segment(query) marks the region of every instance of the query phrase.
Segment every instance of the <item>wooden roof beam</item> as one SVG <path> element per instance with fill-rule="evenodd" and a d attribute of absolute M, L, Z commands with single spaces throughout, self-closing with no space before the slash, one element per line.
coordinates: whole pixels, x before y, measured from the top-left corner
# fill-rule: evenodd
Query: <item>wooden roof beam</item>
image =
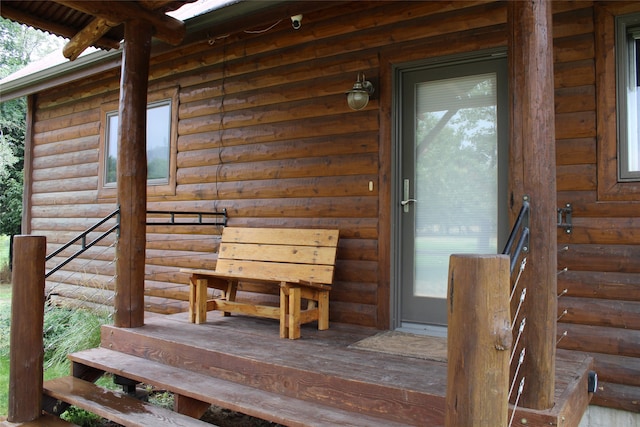
<path fill-rule="evenodd" d="M 119 24 L 108 21 L 103 18 L 94 18 L 91 23 L 72 37 L 70 39 L 63 49 L 63 55 L 72 61 L 78 58 L 82 52 L 93 44 L 109 31 L 113 27 Z M 119 43 L 115 43 L 114 49 L 119 47 Z"/>
<path fill-rule="evenodd" d="M 140 20 L 147 22 L 153 27 L 155 37 L 163 41 L 172 45 L 177 45 L 181 43 L 186 33 L 186 28 L 183 22 L 162 13 L 154 12 L 141 7 L 136 3 L 132 1 L 110 2 L 101 2 L 81 0 L 54 0 L 58 3 L 91 15 L 97 18 L 102 18 L 107 22 L 120 24 L 133 19 Z M 90 29 L 85 32 L 84 36 L 89 36 L 93 33 Z M 93 44 L 95 40 L 91 40 L 90 44 Z"/>
<path fill-rule="evenodd" d="M 58 24 L 27 14 L 8 5 L 2 4 L 2 16 L 7 19 L 35 28 L 46 28 L 48 32 L 71 39 L 76 35 L 77 31 L 76 29 L 66 26 Z M 101 36 L 94 40 L 95 44 L 107 48 L 118 48 L 121 41 Z"/>

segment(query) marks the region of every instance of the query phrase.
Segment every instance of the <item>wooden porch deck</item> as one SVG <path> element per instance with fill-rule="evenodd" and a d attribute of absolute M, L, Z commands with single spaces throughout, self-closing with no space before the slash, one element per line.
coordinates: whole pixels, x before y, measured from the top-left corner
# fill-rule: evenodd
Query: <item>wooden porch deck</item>
<path fill-rule="evenodd" d="M 299 426 L 337 425 L 390 426 L 397 425 L 444 426 L 447 364 L 437 361 L 379 353 L 348 347 L 353 343 L 381 331 L 334 323 L 328 331 L 318 331 L 313 325 L 303 326 L 301 340 L 280 340 L 278 321 L 239 316 L 226 317 L 213 315 L 203 325 L 189 324 L 186 312 L 174 315 L 149 315 L 143 328 L 123 329 L 110 326 L 103 327 L 101 349 L 76 353 L 70 357 L 78 368 L 90 367 L 114 373 L 172 391 L 181 396 L 186 408 L 214 404 L 284 425 Z M 591 357 L 560 350 L 556 365 L 556 405 L 548 411 L 517 409 L 513 426 L 577 426 L 590 398 L 587 392 L 587 374 L 592 364 Z"/>

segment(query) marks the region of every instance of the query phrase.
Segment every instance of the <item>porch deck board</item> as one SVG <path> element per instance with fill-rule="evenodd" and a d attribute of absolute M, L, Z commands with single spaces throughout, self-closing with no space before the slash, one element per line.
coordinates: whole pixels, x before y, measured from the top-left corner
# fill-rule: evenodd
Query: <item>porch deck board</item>
<path fill-rule="evenodd" d="M 305 402 L 290 398 L 286 398 L 276 393 L 265 392 L 256 388 L 199 374 L 188 370 L 176 368 L 156 362 L 102 348 L 79 352 L 72 356 L 72 360 L 79 361 L 95 368 L 103 370 L 156 387 L 162 390 L 168 389 L 177 394 L 202 402 L 223 407 L 273 422 L 284 423 L 310 423 L 314 425 L 347 425 L 367 427 L 380 426 L 391 427 L 404 425 L 385 420 L 378 419 L 362 414 L 339 410 L 311 402 Z"/>
<path fill-rule="evenodd" d="M 410 425 L 444 426 L 447 364 L 439 361 L 379 353 L 348 347 L 354 343 L 381 331 L 352 325 L 332 324 L 329 330 L 319 331 L 312 325 L 304 325 L 302 339 L 293 341 L 278 338 L 278 321 L 242 316 L 212 316 L 202 325 L 191 324 L 186 313 L 172 315 L 149 315 L 142 328 L 126 329 L 104 326 L 102 333 L 102 347 L 204 376 L 211 377 L 279 395 L 294 402 L 306 402 L 335 408 L 336 412 L 346 411 Z M 589 399 L 586 389 L 586 376 L 593 363 L 587 356 L 560 350 L 556 363 L 556 405 L 549 410 L 535 411 L 518 408 L 513 425 L 554 425 L 569 414 L 584 412 Z M 248 401 L 232 409 L 248 413 L 256 413 Z M 578 421 L 562 422 L 563 426 L 578 425 Z M 204 394 L 199 400 L 210 402 Z M 306 425 L 291 421 L 290 425 Z"/>
<path fill-rule="evenodd" d="M 3 427 L 80 427 L 75 424 L 66 421 L 56 416 L 45 414 L 33 421 L 17 423 L 19 422 L 11 422 L 4 420 L 0 420 L 0 426 Z"/>

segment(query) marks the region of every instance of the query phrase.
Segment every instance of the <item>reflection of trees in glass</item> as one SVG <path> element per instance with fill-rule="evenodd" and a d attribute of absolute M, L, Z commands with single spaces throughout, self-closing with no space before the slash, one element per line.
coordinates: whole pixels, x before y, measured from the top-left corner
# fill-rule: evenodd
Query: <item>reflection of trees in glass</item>
<path fill-rule="evenodd" d="M 107 172 L 106 181 L 104 182 L 111 183 L 115 183 L 117 180 L 117 160 L 115 156 L 109 155 L 107 161 Z"/>
<path fill-rule="evenodd" d="M 169 137 L 171 124 L 170 121 L 171 105 L 170 101 L 166 100 L 150 105 L 147 110 L 147 179 L 157 181 L 167 182 L 169 177 L 170 151 Z M 118 119 L 117 113 L 110 113 L 108 116 L 108 124 L 109 128 L 107 134 L 108 141 L 105 182 L 110 183 L 117 183 L 117 141 L 114 136 L 117 135 Z"/>
<path fill-rule="evenodd" d="M 495 103 L 495 79 L 483 79 L 472 87 L 463 97 L 450 96 L 439 111 L 429 111 L 420 113 L 416 119 L 416 171 L 418 182 L 422 185 L 417 190 L 417 199 L 427 201 L 435 199 L 447 201 L 423 210 L 423 218 L 418 218 L 418 227 L 428 228 L 417 231 L 438 234 L 467 233 L 483 225 L 496 223 L 497 191 L 482 191 L 494 184 L 497 166 L 496 133 L 497 114 Z M 465 217 L 464 223 L 467 230 L 461 230 L 459 217 Z"/>
<path fill-rule="evenodd" d="M 155 148 L 150 148 L 148 143 L 147 156 L 147 180 L 168 179 L 169 167 L 169 146 L 166 137 L 163 144 L 155 144 Z"/>

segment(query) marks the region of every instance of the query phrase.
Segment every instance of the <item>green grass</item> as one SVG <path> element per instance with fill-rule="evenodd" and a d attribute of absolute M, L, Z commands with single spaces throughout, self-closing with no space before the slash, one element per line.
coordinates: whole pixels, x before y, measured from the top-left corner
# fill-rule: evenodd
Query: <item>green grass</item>
<path fill-rule="evenodd" d="M 9 258 L 10 240 L 9 236 L 4 235 L 0 235 L 0 284 L 9 283 L 11 279 L 9 268 Z"/>
<path fill-rule="evenodd" d="M 84 310 L 70 310 L 58 307 L 47 307 L 45 311 L 44 332 L 44 345 L 45 349 L 44 376 L 45 380 L 68 375 L 70 370 L 70 366 L 66 356 L 70 353 L 98 346 L 100 337 L 100 325 L 109 322 L 107 315 L 100 315 Z M 9 350 L 11 303 L 11 290 L 10 285 L 0 285 L 0 417 L 6 416 L 8 408 L 9 369 Z M 72 412 L 70 416 L 75 417 L 73 421 L 80 425 L 92 425 L 89 421 L 75 422 L 86 415 L 78 411 Z"/>
<path fill-rule="evenodd" d="M 11 285 L 0 285 L 0 347 L 8 347 L 9 339 L 9 331 L 10 317 L 11 295 Z M 2 350 L 0 350 L 0 416 L 6 417 L 8 405 L 9 362 L 9 355 Z"/>
<path fill-rule="evenodd" d="M 9 256 L 9 244 L 10 240 L 9 236 L 4 235 L 0 235 L 0 266 L 5 266 L 3 265 L 8 264 Z"/>

